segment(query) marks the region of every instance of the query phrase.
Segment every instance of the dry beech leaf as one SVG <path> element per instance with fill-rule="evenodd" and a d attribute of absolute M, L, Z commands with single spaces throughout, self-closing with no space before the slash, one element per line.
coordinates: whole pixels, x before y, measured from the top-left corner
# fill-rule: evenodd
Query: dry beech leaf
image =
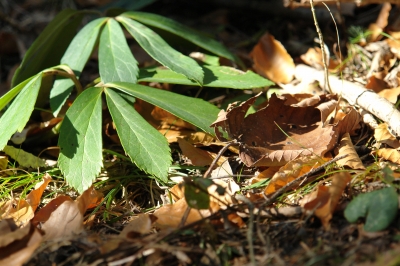
<path fill-rule="evenodd" d="M 287 164 L 279 169 L 279 171 L 274 174 L 271 180 L 266 188 L 265 187 L 264 193 L 267 195 L 274 193 L 281 188 L 290 182 L 296 179 L 302 175 L 307 173 L 311 171 L 312 169 L 317 167 L 324 163 L 324 162 L 319 159 L 312 158 L 308 157 L 299 158 L 292 161 Z"/>
<path fill-rule="evenodd" d="M 48 184 L 52 179 L 50 175 L 47 173 L 43 176 L 43 180 L 35 185 L 35 188 L 27 195 L 26 200 L 32 208 L 35 212 L 37 208 L 40 203 L 41 198 L 44 191 Z"/>
<path fill-rule="evenodd" d="M 394 149 L 387 148 L 383 148 L 373 152 L 375 153 L 380 157 L 381 157 L 386 160 L 399 164 L 400 162 L 400 152 Z"/>
<path fill-rule="evenodd" d="M 347 166 L 353 169 L 365 169 L 365 168 L 356 151 L 355 150 L 350 137 L 349 133 L 345 133 L 340 142 L 338 148 L 338 152 L 337 156 L 347 155 L 345 158 L 341 159 L 336 162 L 339 166 Z"/>
<path fill-rule="evenodd" d="M 42 241 L 42 236 L 37 228 L 30 223 L 24 227 L 20 228 L 16 225 L 12 219 L 5 219 L 0 221 L 0 265 L 10 265 L 17 266 L 22 265 L 29 260 L 34 251 L 38 248 Z"/>
<path fill-rule="evenodd" d="M 300 57 L 304 62 L 305 63 L 321 71 L 324 67 L 322 59 L 322 55 L 321 48 L 317 47 L 313 47 L 308 49 L 306 53 L 301 55 Z M 334 58 L 329 58 L 329 62 L 328 69 L 331 73 L 338 71 L 336 69 L 336 67 L 340 64 L 333 59 Z"/>
<path fill-rule="evenodd" d="M 335 173 L 332 177 L 332 182 L 331 186 L 327 186 L 321 185 L 317 187 L 317 190 L 307 195 L 300 201 L 300 205 L 306 210 L 313 211 L 315 210 L 314 214 L 320 219 L 325 229 L 329 230 L 330 226 L 330 221 L 332 217 L 334 211 L 346 186 L 351 179 L 351 175 L 347 172 Z"/>
<path fill-rule="evenodd" d="M 190 159 L 191 163 L 196 166 L 204 166 L 209 165 L 212 163 L 213 159 L 210 153 L 207 151 L 197 148 L 196 148 L 191 144 L 185 140 L 181 138 L 178 138 L 178 143 L 183 154 L 184 155 L 189 159 Z"/>
<path fill-rule="evenodd" d="M 384 73 L 373 73 L 371 77 L 368 78 L 368 81 L 366 85 L 365 84 L 365 88 L 375 91 L 377 93 L 378 93 L 387 88 L 388 88 L 388 84 L 384 81 Z"/>
<path fill-rule="evenodd" d="M 287 52 L 283 45 L 278 41 L 274 37 L 268 33 L 265 33 L 260 39 L 253 49 L 250 55 L 252 57 L 254 64 L 253 66 L 257 73 L 266 77 L 277 83 L 288 83 L 294 78 L 295 65 L 291 56 Z"/>
<path fill-rule="evenodd" d="M 360 128 L 360 123 L 362 120 L 361 116 L 352 106 L 350 110 L 347 114 L 344 114 L 340 109 L 337 113 L 333 123 L 335 125 L 337 134 L 338 134 L 339 138 L 341 138 L 345 133 L 349 133 L 351 135 L 357 135 L 356 131 Z"/>
<path fill-rule="evenodd" d="M 22 199 L 19 200 L 13 199 L 6 202 L 0 202 L 0 219 L 12 218 L 18 226 L 23 226 L 27 224 L 34 216 L 35 215 L 33 209 L 29 203 L 26 200 Z"/>
<path fill-rule="evenodd" d="M 376 129 L 375 127 L 374 137 L 376 140 L 378 142 L 386 144 L 395 149 L 399 148 L 400 146 L 400 141 L 396 139 L 396 137 L 392 135 L 388 129 L 388 125 L 385 123 L 380 123 Z"/>
<path fill-rule="evenodd" d="M 140 235 L 150 233 L 151 230 L 153 226 L 153 224 L 157 219 L 154 215 L 150 214 L 140 214 L 137 216 L 125 226 L 120 235 L 122 237 L 134 238 L 140 236 Z"/>
<path fill-rule="evenodd" d="M 191 163 L 196 166 L 203 166 L 210 165 L 214 159 L 217 155 L 214 153 L 209 152 L 195 147 L 187 141 L 181 138 L 178 138 L 178 143 L 182 151 L 183 155 L 185 155 L 189 160 L 190 158 Z M 217 165 L 222 165 L 223 162 L 227 160 L 227 158 L 223 156 L 220 156 L 217 161 Z"/>
<path fill-rule="evenodd" d="M 184 214 L 189 207 L 188 206 L 185 199 L 183 198 L 171 205 L 165 205 L 156 210 L 153 215 L 157 217 L 157 219 L 155 222 L 155 226 L 162 229 L 167 228 L 177 228 L 180 224 L 182 220 Z M 186 225 L 199 220 L 203 218 L 198 210 L 194 209 L 190 209 L 190 211 L 185 222 L 185 226 Z"/>
<path fill-rule="evenodd" d="M 51 201 L 45 206 L 39 210 L 32 221 L 33 224 L 41 224 L 41 228 L 45 233 L 44 240 L 52 240 L 60 238 L 69 236 L 80 233 L 83 229 L 83 216 L 80 211 L 77 202 L 73 201 L 69 196 L 59 196 Z"/>
<path fill-rule="evenodd" d="M 71 235 L 80 233 L 83 229 L 83 220 L 84 214 L 88 208 L 92 208 L 98 205 L 102 198 L 102 194 L 94 190 L 93 187 L 91 187 L 74 201 L 68 196 L 59 196 L 51 201 L 37 212 L 32 222 L 35 225 L 41 224 L 41 229 L 45 232 L 44 239 L 47 240 L 71 236 Z"/>
<path fill-rule="evenodd" d="M 221 111 L 217 120 L 212 125 L 219 140 L 226 141 L 226 135 L 240 142 L 239 155 L 241 160 L 248 166 L 281 166 L 294 159 L 300 156 L 316 155 L 321 156 L 333 148 L 337 141 L 338 135 L 335 131 L 341 127 L 330 125 L 323 126 L 321 120 L 321 112 L 316 106 L 332 99 L 324 95 L 317 96 L 319 101 L 302 100 L 293 104 L 294 97 L 286 97 L 279 98 L 274 94 L 270 97 L 267 107 L 263 108 L 256 112 L 245 117 L 246 111 L 260 94 L 237 106 L 233 104 L 229 106 L 227 112 Z M 339 124 L 344 123 L 339 120 Z"/>

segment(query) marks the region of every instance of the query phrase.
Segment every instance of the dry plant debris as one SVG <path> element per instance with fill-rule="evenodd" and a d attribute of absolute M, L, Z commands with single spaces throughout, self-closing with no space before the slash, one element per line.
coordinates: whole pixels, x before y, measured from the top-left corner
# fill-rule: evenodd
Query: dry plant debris
<path fill-rule="evenodd" d="M 329 56 L 328 70 L 336 75 L 329 76 L 332 92 L 326 93 L 321 51 L 319 47 L 308 47 L 308 51 L 294 58 L 272 33 L 264 33 L 248 51 L 238 51 L 238 55 L 250 61 L 247 65 L 280 86 L 251 91 L 251 96 L 237 102 L 228 102 L 226 110 L 221 110 L 213 125 L 215 137 L 207 134 L 160 108 L 139 100 L 133 106 L 151 125 L 164 134 L 175 151 L 175 160 L 181 165 L 170 173 L 170 184 L 161 184 L 151 179 L 126 177 L 132 170 L 121 155 L 111 154 L 97 183 L 78 197 L 71 192 L 58 193 L 56 175 L 43 172 L 41 179 L 26 195 L 17 189 L 10 198 L 0 198 L 0 265 L 36 265 L 40 264 L 85 265 L 192 265 L 263 265 L 350 265 L 367 261 L 378 265 L 383 261 L 393 265 L 398 261 L 399 239 L 398 195 L 400 172 L 400 114 L 398 110 L 400 42 L 400 31 L 388 31 L 390 6 L 386 2 L 375 22 L 370 25 L 370 37 L 356 44 L 349 44 L 345 64 L 336 56 Z M 5 153 L 19 163 L 20 167 L 40 167 L 44 161 L 31 154 L 18 155 L 20 151 L 10 146 Z M 23 135 L 15 136 L 16 143 L 49 130 L 60 122 L 47 117 L 45 125 L 30 125 Z M 121 145 L 113 123 L 106 115 L 103 128 L 112 145 Z M 17 171 L 8 166 L 8 156 L 0 157 L 0 169 L 5 180 Z M 174 90 L 169 84 L 151 84 L 159 89 Z M 295 6 L 305 5 L 307 1 L 288 1 Z M 221 12 L 221 21 L 227 21 L 226 13 Z M 204 58 L 208 55 L 195 53 L 196 58 Z M 280 93 L 265 95 L 267 89 Z M 382 257 L 377 256 L 381 251 L 389 251 Z M 345 79 L 337 78 L 342 73 Z"/>

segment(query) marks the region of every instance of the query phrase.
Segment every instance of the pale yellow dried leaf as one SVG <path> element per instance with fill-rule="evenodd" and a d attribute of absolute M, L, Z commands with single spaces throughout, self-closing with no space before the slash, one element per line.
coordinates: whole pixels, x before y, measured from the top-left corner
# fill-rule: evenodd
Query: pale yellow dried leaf
<path fill-rule="evenodd" d="M 388 126 L 386 123 L 382 123 L 378 125 L 379 126 L 375 129 L 374 136 L 374 137 L 378 142 L 386 144 L 390 146 L 391 147 L 396 149 L 400 147 L 400 141 L 396 139 L 396 137 L 390 133 L 389 129 L 388 131 Z"/>
<path fill-rule="evenodd" d="M 394 149 L 387 148 L 383 148 L 376 151 L 375 152 L 378 156 L 386 160 L 399 164 L 400 162 L 400 152 Z"/>
<path fill-rule="evenodd" d="M 12 218 L 18 226 L 23 226 L 27 224 L 34 216 L 34 211 L 33 209 L 27 201 L 23 199 L 18 200 L 14 199 L 13 199 L 6 202 L 0 202 L 0 219 Z"/>

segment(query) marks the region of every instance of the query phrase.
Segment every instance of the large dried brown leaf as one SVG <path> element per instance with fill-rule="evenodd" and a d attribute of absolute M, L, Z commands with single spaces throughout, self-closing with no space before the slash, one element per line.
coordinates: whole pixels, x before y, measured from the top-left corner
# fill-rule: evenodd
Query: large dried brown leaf
<path fill-rule="evenodd" d="M 277 83 L 289 83 L 293 78 L 295 69 L 295 65 L 292 58 L 287 52 L 283 45 L 278 41 L 274 37 L 268 33 L 265 33 L 260 39 L 253 49 L 250 55 L 252 57 L 254 64 L 253 66 L 257 73 L 266 77 Z"/>
<path fill-rule="evenodd" d="M 332 149 L 339 135 L 334 133 L 336 128 L 331 125 L 323 126 L 321 119 L 321 111 L 315 107 L 324 102 L 331 100 L 325 96 L 319 96 L 320 101 L 310 100 L 292 101 L 296 97 L 291 97 L 280 99 L 274 93 L 269 101 L 267 107 L 261 109 L 255 113 L 245 117 L 248 108 L 255 100 L 255 96 L 238 106 L 230 106 L 230 109 L 226 112 L 221 111 L 221 115 L 212 125 L 215 129 L 216 137 L 226 140 L 223 131 L 227 133 L 230 138 L 238 140 L 241 143 L 240 148 L 240 159 L 248 166 L 281 166 L 294 159 L 300 156 L 313 155 L 323 156 L 326 152 Z"/>

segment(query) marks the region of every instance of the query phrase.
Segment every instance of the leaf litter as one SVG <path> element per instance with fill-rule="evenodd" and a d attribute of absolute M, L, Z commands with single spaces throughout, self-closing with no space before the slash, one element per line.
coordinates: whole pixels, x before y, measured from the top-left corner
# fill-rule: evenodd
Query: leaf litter
<path fill-rule="evenodd" d="M 252 58 L 254 70 L 280 85 L 281 93 L 267 96 L 266 101 L 263 92 L 240 103 L 232 103 L 220 113 L 212 125 L 217 139 L 196 129 L 157 107 L 146 108 L 138 100 L 134 107 L 159 131 L 165 133 L 170 143 L 177 151 L 174 159 L 190 170 L 180 172 L 180 183 L 170 187 L 151 181 L 127 181 L 119 191 L 119 181 L 95 188 L 91 187 L 78 197 L 64 194 L 54 195 L 51 200 L 41 198 L 57 182 L 48 175 L 24 197 L 14 197 L 0 202 L 1 224 L 0 261 L 6 265 L 11 261 L 16 265 L 39 263 L 41 251 L 62 262 L 56 250 L 64 250 L 72 264 L 80 259 L 91 265 L 135 263 L 154 264 L 222 264 L 228 262 L 236 266 L 253 262 L 277 265 L 299 265 L 318 261 L 325 265 L 375 260 L 379 251 L 397 247 L 398 227 L 393 222 L 397 215 L 397 185 L 399 156 L 397 124 L 393 124 L 391 118 L 373 109 L 375 96 L 364 102 L 354 98 L 345 93 L 330 94 L 320 93 L 324 86 L 313 87 L 293 93 L 288 91 L 296 71 L 293 58 L 275 35 L 266 32 L 245 57 Z M 371 28 L 373 32 L 367 45 L 360 44 L 360 52 L 349 56 L 348 63 L 340 65 L 337 58 L 330 58 L 329 71 L 337 73 L 338 66 L 347 80 L 372 90 L 393 104 L 397 102 L 399 80 L 394 62 L 398 56 L 397 32 L 388 33 L 393 37 L 380 41 L 387 24 L 388 4 Z M 122 160 L 115 155 L 104 165 L 107 172 L 98 179 L 116 178 L 113 167 L 117 167 L 119 176 L 127 172 Z M 321 70 L 320 48 L 312 48 L 312 52 L 300 58 L 309 65 Z M 369 129 L 360 114 L 360 106 L 385 122 Z M 368 74 L 368 66 L 359 59 L 362 54 L 370 54 L 371 69 L 376 69 Z M 107 198 L 103 192 L 121 193 L 120 201 Z M 213 166 L 210 178 L 203 178 L 201 174 L 209 165 Z M 115 218 L 111 230 L 105 223 L 113 213 Z M 221 146 L 234 142 L 223 154 L 219 154 Z M 261 105 L 254 104 L 258 98 L 264 98 Z M 361 77 L 353 75 L 355 66 Z M 137 206 L 149 206 L 148 202 L 153 202 L 153 208 Z M 303 74 L 302 79 L 315 76 Z M 112 142 L 119 143 L 114 137 Z"/>

